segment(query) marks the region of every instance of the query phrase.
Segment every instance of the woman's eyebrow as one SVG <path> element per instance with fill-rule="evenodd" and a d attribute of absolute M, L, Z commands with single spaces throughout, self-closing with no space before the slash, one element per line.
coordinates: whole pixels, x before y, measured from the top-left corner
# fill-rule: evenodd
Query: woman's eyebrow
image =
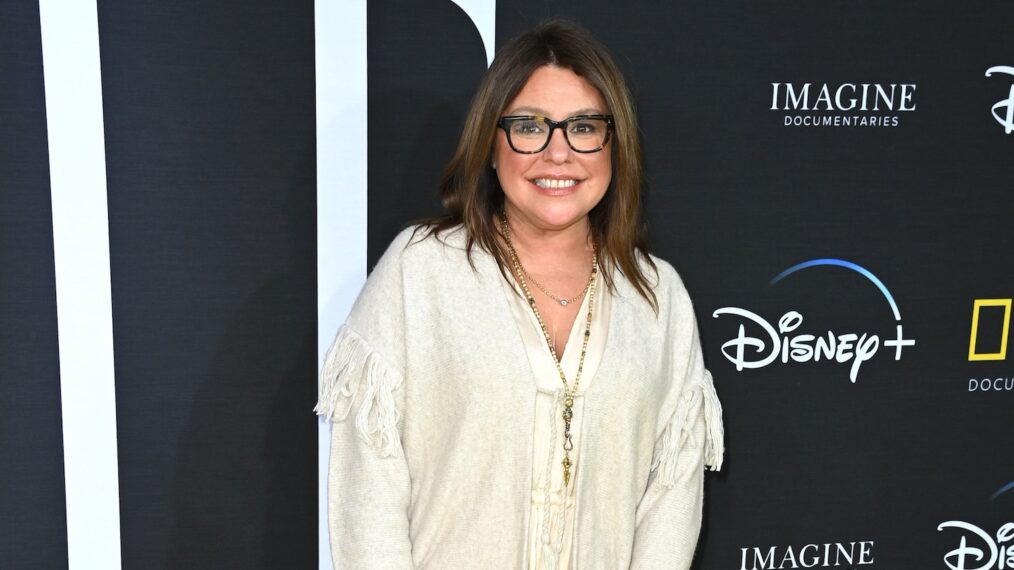
<path fill-rule="evenodd" d="M 544 110 L 539 108 L 533 107 L 523 106 L 512 109 L 508 114 L 511 115 L 522 115 L 526 114 L 542 116 L 546 116 L 549 114 Z"/>
<path fill-rule="evenodd" d="M 589 115 L 593 115 L 604 114 L 600 109 L 596 108 L 584 108 L 576 110 L 567 116 Z"/>
<path fill-rule="evenodd" d="M 512 109 L 507 115 L 523 115 L 527 114 L 548 117 L 549 113 L 543 109 L 535 107 L 523 106 Z M 582 115 L 602 114 L 601 109 L 589 107 L 576 110 L 568 114 L 567 117 Z"/>

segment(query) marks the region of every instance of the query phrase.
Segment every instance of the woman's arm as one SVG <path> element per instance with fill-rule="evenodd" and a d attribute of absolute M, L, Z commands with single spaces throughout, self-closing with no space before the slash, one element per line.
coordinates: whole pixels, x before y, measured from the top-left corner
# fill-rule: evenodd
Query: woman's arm
<path fill-rule="evenodd" d="M 408 513 L 410 504 L 411 482 L 401 438 L 402 414 L 405 409 L 405 341 L 404 288 L 401 258 L 411 232 L 405 230 L 394 241 L 379 261 L 360 294 L 345 324 L 340 328 L 324 362 L 316 412 L 333 423 L 328 484 L 328 518 L 333 565 L 337 569 L 412 569 Z"/>
<path fill-rule="evenodd" d="M 672 358 L 667 373 L 671 375 L 673 392 L 658 425 L 658 436 L 654 446 L 651 470 L 645 492 L 638 505 L 631 568 L 638 570 L 686 570 L 691 566 L 702 522 L 704 473 L 706 466 L 718 471 L 721 467 L 724 451 L 724 435 L 721 406 L 714 389 L 711 374 L 705 369 L 693 308 L 682 282 L 671 266 L 658 260 L 663 282 L 669 284 L 668 307 L 669 331 L 665 341 Z"/>
<path fill-rule="evenodd" d="M 340 331 L 332 351 L 342 353 L 346 360 L 341 370 L 332 376 L 331 392 L 322 391 L 320 413 L 333 421 L 328 484 L 328 517 L 332 558 L 335 569 L 412 569 L 408 522 L 410 480 L 397 426 L 402 391 L 400 373 L 370 349 L 363 339 L 346 326 Z M 336 368 L 333 360 L 329 359 L 332 371 Z M 329 399 L 338 406 L 327 406 Z"/>
<path fill-rule="evenodd" d="M 671 420 L 656 445 L 653 467 L 645 493 L 640 502 L 636 514 L 635 537 L 631 568 L 638 570 L 660 569 L 671 570 L 684 570 L 690 567 L 697 544 L 702 521 L 704 472 L 706 463 L 716 470 L 721 466 L 721 409 L 710 385 L 710 374 L 701 383 L 690 387 L 684 393 Z"/>

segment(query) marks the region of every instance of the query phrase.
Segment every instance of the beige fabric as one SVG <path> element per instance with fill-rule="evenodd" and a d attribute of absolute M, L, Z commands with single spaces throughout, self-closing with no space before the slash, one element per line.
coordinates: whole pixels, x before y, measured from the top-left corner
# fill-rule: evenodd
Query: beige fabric
<path fill-rule="evenodd" d="M 459 228 L 441 236 L 413 241 L 411 228 L 398 236 L 377 264 L 324 359 L 316 412 L 333 422 L 328 487 L 328 519 L 335 569 L 527 569 L 538 383 L 505 292 L 504 279 L 491 255 L 477 248 L 466 257 L 464 231 Z M 705 464 L 720 468 L 723 453 L 721 408 L 702 358 L 693 310 L 683 283 L 670 265 L 657 258 L 656 313 L 619 273 L 598 371 L 583 393 L 579 465 L 573 485 L 574 513 L 570 567 L 578 569 L 688 570 L 700 531 Z M 642 265 L 652 280 L 656 274 L 644 261 Z"/>
<path fill-rule="evenodd" d="M 535 413 L 532 488 L 528 543 L 529 568 L 533 570 L 566 569 L 570 567 L 575 519 L 574 481 L 564 492 L 562 460 L 564 425 L 560 417 L 562 382 L 541 328 L 517 284 L 513 282 L 515 294 L 505 282 L 504 289 L 510 304 L 511 311 L 518 326 L 538 388 Z M 584 394 L 591 387 L 605 348 L 612 305 L 612 298 L 600 274 L 596 278 L 596 291 L 591 330 L 579 389 L 574 404 L 574 416 L 571 429 L 574 448 L 570 453 L 573 478 L 581 468 L 581 428 L 584 416 Z M 586 294 L 570 331 L 561 364 L 569 384 L 573 384 L 579 363 L 589 299 Z M 550 470 L 547 482 L 547 462 Z"/>

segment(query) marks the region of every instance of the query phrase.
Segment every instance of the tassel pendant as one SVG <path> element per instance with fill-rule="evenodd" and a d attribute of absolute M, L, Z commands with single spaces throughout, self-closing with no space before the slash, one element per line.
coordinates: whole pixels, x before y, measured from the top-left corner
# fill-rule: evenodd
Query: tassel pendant
<path fill-rule="evenodd" d="M 562 417 L 564 421 L 564 441 L 563 448 L 565 452 L 563 462 L 562 460 L 565 488 L 569 485 L 571 473 L 570 469 L 572 465 L 569 455 L 569 453 L 573 448 L 571 429 L 571 423 L 573 416 L 573 396 L 567 395 L 564 401 L 564 408 L 562 412 Z"/>
<path fill-rule="evenodd" d="M 565 423 L 564 442 L 564 458 L 562 462 L 565 487 L 570 483 L 572 463 L 568 453 L 573 449 L 571 426 L 573 415 L 574 397 L 578 391 L 589 340 L 593 317 L 593 309 L 595 305 L 596 277 L 598 270 L 598 259 L 594 242 L 592 242 L 592 266 L 590 275 L 584 291 L 572 299 L 561 299 L 554 296 L 540 286 L 538 287 L 548 296 L 556 300 L 564 307 L 579 300 L 587 292 L 588 306 L 580 358 L 572 388 L 569 384 L 542 316 L 528 286 L 526 279 L 528 275 L 521 264 L 511 238 L 511 232 L 505 212 L 501 209 L 500 216 L 501 231 L 506 243 L 514 275 L 521 287 L 546 340 L 549 351 L 553 358 L 563 386 L 562 394 L 564 398 L 563 418 Z"/>

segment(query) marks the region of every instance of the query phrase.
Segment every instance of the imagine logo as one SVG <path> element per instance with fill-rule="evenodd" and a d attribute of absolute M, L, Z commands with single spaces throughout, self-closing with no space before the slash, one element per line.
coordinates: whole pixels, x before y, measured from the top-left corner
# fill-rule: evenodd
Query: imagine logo
<path fill-rule="evenodd" d="M 1014 82 L 1012 82 L 1008 98 L 997 102 L 992 107 L 992 113 L 994 117 L 1005 129 L 1006 134 L 1014 133 Z M 995 66 L 988 68 L 984 76 L 991 77 L 994 73 L 1014 76 L 1014 67 L 1006 66 Z M 1005 110 L 1005 113 L 1001 115 L 1000 110 Z"/>
<path fill-rule="evenodd" d="M 770 111 L 785 112 L 783 126 L 833 127 L 897 127 L 899 123 L 899 112 L 915 112 L 916 104 L 914 98 L 917 85 L 913 83 L 888 84 L 864 83 L 817 84 L 808 82 L 798 85 L 791 82 L 772 82 Z"/>
<path fill-rule="evenodd" d="M 874 562 L 874 541 L 854 541 L 838 543 L 813 543 L 800 546 L 791 546 L 749 547 L 741 548 L 741 570 L 778 570 L 804 568 L 833 568 L 864 566 L 871 566 Z"/>
<path fill-rule="evenodd" d="M 861 365 L 874 357 L 880 346 L 880 336 L 872 333 L 849 333 L 839 334 L 829 331 L 824 335 L 804 334 L 792 335 L 803 323 L 803 316 L 798 311 L 789 311 L 783 314 L 776 327 L 751 311 L 735 307 L 724 307 L 714 311 L 713 318 L 731 314 L 759 326 L 764 336 L 747 336 L 745 324 L 740 324 L 737 336 L 723 344 L 721 348 L 722 354 L 741 371 L 745 368 L 761 368 L 780 360 L 783 364 L 791 361 L 799 363 L 816 362 L 822 358 L 842 363 L 851 361 L 850 380 L 855 383 Z M 914 345 L 916 340 L 904 338 L 900 312 L 893 297 L 881 280 L 866 269 L 854 263 L 840 259 L 824 258 L 800 263 L 785 270 L 770 281 L 771 286 L 800 270 L 821 266 L 836 266 L 850 269 L 865 277 L 877 287 L 889 304 L 896 322 L 896 337 L 883 342 L 883 346 L 895 348 L 895 360 L 900 360 L 903 348 Z"/>

